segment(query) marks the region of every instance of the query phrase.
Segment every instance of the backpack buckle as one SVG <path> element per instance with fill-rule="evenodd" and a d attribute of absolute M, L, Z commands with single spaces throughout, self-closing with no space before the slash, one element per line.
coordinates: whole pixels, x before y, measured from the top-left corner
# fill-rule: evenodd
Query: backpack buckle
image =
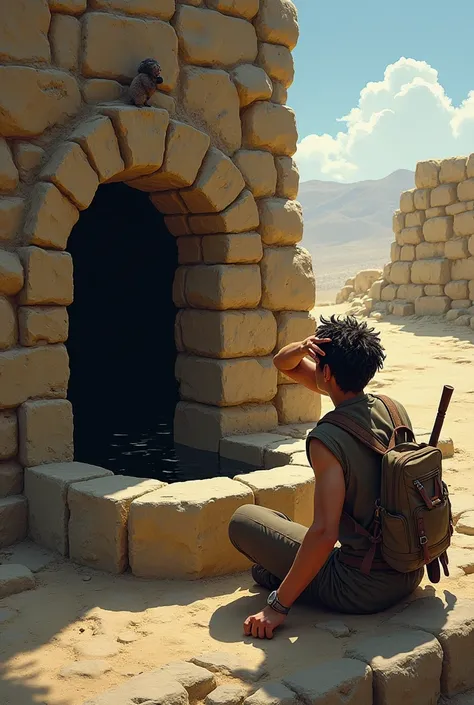
<path fill-rule="evenodd" d="M 421 545 L 425 545 L 428 541 L 428 539 L 426 535 L 423 535 L 419 537 L 419 541 Z"/>

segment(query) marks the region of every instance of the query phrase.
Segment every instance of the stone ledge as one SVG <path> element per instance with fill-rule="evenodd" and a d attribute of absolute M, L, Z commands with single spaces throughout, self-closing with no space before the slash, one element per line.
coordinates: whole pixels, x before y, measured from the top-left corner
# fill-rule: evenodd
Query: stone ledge
<path fill-rule="evenodd" d="M 24 591 L 34 589 L 35 585 L 35 579 L 31 571 L 23 565 L 12 564 L 10 565 L 0 565 L 0 599 L 7 597 L 11 595 L 20 593 Z"/>

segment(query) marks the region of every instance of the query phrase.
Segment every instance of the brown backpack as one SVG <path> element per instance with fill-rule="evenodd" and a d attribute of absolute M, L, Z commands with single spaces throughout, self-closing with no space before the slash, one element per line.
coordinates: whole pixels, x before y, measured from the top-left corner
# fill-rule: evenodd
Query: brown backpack
<path fill-rule="evenodd" d="M 362 572 L 369 573 L 373 567 L 378 545 L 385 563 L 396 571 L 408 573 L 426 566 L 430 580 L 436 584 L 440 578 L 440 562 L 446 576 L 449 575 L 447 553 L 453 531 L 453 524 L 448 489 L 442 478 L 442 455 L 439 449 L 424 443 L 417 443 L 413 431 L 403 423 L 395 403 L 387 397 L 377 396 L 387 409 L 394 429 L 388 446 L 382 443 L 372 430 L 362 426 L 342 411 L 333 411 L 324 416 L 319 423 L 330 423 L 344 430 L 381 456 L 381 480 L 379 497 L 376 501 L 371 531 L 367 531 L 344 511 L 342 519 L 346 524 L 350 523 L 353 530 L 367 538 L 371 546 L 364 559 L 351 558 L 348 562 L 359 567 Z"/>

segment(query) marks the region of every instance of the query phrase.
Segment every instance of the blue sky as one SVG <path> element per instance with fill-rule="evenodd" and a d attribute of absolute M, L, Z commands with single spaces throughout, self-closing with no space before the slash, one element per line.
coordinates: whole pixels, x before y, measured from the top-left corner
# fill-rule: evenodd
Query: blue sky
<path fill-rule="evenodd" d="M 474 93 L 470 101 L 469 94 L 474 88 L 474 1 L 460 0 L 450 8 L 445 0 L 398 0 L 394 2 L 375 0 L 324 2 L 317 0 L 294 0 L 299 13 L 300 39 L 294 53 L 296 74 L 294 85 L 290 88 L 288 104 L 296 110 L 301 143 L 297 158 L 303 178 L 323 178 L 346 181 L 382 177 L 397 168 L 414 168 L 418 159 L 437 158 L 474 151 Z M 388 79 L 370 96 L 366 96 L 362 111 L 353 112 L 350 124 L 336 121 L 359 107 L 360 93 L 369 82 L 383 82 L 386 69 L 392 65 Z M 414 62 L 398 62 L 403 57 Z"/>

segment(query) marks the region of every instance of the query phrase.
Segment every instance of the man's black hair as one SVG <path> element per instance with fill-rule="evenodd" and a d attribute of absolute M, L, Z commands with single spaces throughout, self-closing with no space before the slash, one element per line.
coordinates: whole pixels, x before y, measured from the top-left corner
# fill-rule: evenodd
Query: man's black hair
<path fill-rule="evenodd" d="M 318 338 L 331 338 L 331 343 L 320 344 L 321 349 L 325 352 L 325 356 L 319 358 L 322 369 L 327 363 L 339 388 L 345 393 L 360 393 L 378 371 L 383 368 L 383 364 L 386 356 L 378 333 L 366 323 L 351 316 L 341 318 L 333 315 L 328 320 L 322 317 L 316 333 Z"/>

